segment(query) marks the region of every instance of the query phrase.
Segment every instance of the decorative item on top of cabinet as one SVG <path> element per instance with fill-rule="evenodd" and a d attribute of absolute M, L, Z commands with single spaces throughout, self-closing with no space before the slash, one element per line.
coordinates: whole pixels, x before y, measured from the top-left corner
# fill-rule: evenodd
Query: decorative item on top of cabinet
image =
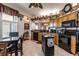
<path fill-rule="evenodd" d="M 62 11 L 66 13 L 67 13 L 72 10 L 72 4 L 69 3 L 65 5 Z"/>
<path fill-rule="evenodd" d="M 73 4 L 70 3 L 66 4 L 62 10 L 60 10 L 60 16 L 62 16 L 66 14 L 67 13 L 71 12 L 72 10 L 72 5 Z"/>
<path fill-rule="evenodd" d="M 52 21 L 59 17 L 58 15 L 53 15 L 50 17 L 50 21 Z"/>

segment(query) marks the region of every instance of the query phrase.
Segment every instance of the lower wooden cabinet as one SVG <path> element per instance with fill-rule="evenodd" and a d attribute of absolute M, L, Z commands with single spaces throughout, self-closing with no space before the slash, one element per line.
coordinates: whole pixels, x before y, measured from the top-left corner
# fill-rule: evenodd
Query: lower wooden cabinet
<path fill-rule="evenodd" d="M 71 36 L 71 53 L 75 55 L 76 53 L 76 36 Z"/>
<path fill-rule="evenodd" d="M 54 36 L 54 44 L 58 45 L 59 41 L 58 33 L 55 33 Z"/>
<path fill-rule="evenodd" d="M 42 42 L 42 32 L 39 32 L 38 35 L 38 40 L 41 44 Z"/>

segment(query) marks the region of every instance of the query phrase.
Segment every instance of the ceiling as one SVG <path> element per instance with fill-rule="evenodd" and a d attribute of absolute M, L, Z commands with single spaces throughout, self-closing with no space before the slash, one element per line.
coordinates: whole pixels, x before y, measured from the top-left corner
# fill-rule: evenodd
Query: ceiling
<path fill-rule="evenodd" d="M 3 4 L 8 6 L 17 10 L 22 14 L 28 16 L 36 16 L 47 15 L 51 13 L 53 13 L 53 14 L 58 12 L 58 11 L 63 9 L 63 7 L 67 4 L 65 3 L 42 3 L 43 7 L 43 9 L 35 8 L 28 8 L 29 4 L 30 3 L 3 3 Z"/>

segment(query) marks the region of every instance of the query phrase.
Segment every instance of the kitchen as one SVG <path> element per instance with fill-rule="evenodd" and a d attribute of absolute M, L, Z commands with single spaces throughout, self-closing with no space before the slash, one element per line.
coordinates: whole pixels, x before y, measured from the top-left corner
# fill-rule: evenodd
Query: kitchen
<path fill-rule="evenodd" d="M 73 56 L 77 55 L 78 56 L 79 49 L 78 44 L 79 46 L 79 28 L 78 30 L 79 22 L 79 4 L 77 3 L 78 4 L 66 3 L 0 3 L 0 20 L 1 18 L 0 23 L 1 24 L 0 27 L 1 27 L 0 32 L 0 48 L 2 49 L 0 49 L 2 56 L 13 56 L 13 55 L 17 56 L 21 55 L 22 56 L 37 56 L 35 55 L 40 56 L 63 56 L 61 55 L 67 56 L 72 55 L 70 56 L 74 55 Z M 64 53 L 60 53 L 63 51 L 64 51 Z M 36 53 L 39 52 L 41 53 Z M 33 51 L 32 49 L 33 47 Z"/>

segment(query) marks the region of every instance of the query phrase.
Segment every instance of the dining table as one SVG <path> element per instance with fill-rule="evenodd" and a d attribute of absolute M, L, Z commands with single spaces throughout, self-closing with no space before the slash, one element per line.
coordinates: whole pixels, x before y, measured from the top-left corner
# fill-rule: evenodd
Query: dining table
<path fill-rule="evenodd" d="M 8 48 L 8 44 L 12 42 L 16 42 L 15 45 L 16 45 L 15 48 L 15 56 L 18 56 L 18 46 L 17 46 L 19 38 L 17 37 L 11 37 L 13 38 L 8 38 L 0 39 L 0 48 L 3 48 L 4 52 L 3 50 L 3 56 L 7 56 L 8 54 L 7 50 Z"/>

